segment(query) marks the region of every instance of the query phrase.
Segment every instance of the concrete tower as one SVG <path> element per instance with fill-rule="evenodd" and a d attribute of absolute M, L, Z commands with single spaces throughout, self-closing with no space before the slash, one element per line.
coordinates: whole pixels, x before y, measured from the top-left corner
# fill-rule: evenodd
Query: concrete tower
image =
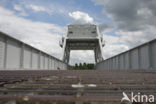
<path fill-rule="evenodd" d="M 77 25 L 68 25 L 68 29 L 66 37 L 62 37 L 62 40 L 60 41 L 60 45 L 63 49 L 63 56 L 62 60 L 66 63 L 69 63 L 70 51 L 73 50 L 94 50 L 95 56 L 95 62 L 99 62 L 103 60 L 103 54 L 102 47 L 105 45 L 102 37 L 99 33 L 98 27 L 95 25 L 87 24 L 83 25 L 79 25 L 75 24 Z"/>

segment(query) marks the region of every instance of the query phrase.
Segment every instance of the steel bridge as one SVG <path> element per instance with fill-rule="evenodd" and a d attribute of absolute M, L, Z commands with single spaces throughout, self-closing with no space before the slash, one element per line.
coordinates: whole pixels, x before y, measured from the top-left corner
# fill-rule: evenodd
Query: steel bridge
<path fill-rule="evenodd" d="M 103 51 L 102 47 L 104 46 L 104 41 L 102 37 L 102 35 L 100 35 L 98 27 L 95 25 L 88 24 L 86 25 L 68 25 L 68 29 L 66 37 L 63 37 L 61 41 L 60 40 L 60 45 L 63 49 L 63 59 L 62 57 L 63 62 L 67 63 L 67 64 L 69 63 L 70 53 L 71 50 L 93 50 L 95 54 L 95 61 L 96 63 L 102 61 L 103 59 Z"/>
<path fill-rule="evenodd" d="M 112 57 L 108 59 L 103 60 L 101 47 L 104 46 L 103 40 L 99 34 L 97 29 L 95 25 L 75 26 L 69 24 L 69 30 L 66 37 L 62 39 L 61 45 L 64 51 L 63 60 L 60 60 L 42 51 L 37 49 L 14 38 L 4 33 L 0 32 L 0 104 L 156 104 L 156 101 L 152 102 L 147 101 L 141 102 L 121 101 L 124 91 L 129 98 L 131 93 L 142 95 L 152 95 L 156 97 L 156 39 L 136 47 L 120 54 Z M 96 64 L 95 70 L 68 70 L 68 65 L 70 53 L 70 50 L 76 50 L 79 49 L 92 49 L 96 53 L 97 53 L 95 58 L 97 63 Z M 78 37 L 74 35 L 78 33 L 81 29 L 81 39 L 77 39 Z M 93 35 L 92 39 L 87 39 L 89 33 Z M 86 37 L 83 35 L 87 33 Z M 98 54 L 96 50 L 100 51 Z M 85 30 L 82 29 L 85 28 Z"/>

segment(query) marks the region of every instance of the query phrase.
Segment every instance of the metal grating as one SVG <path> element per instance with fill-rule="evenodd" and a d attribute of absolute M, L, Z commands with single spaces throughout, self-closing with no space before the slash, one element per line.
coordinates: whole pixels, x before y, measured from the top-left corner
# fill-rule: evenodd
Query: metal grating
<path fill-rule="evenodd" d="M 131 92 L 135 92 L 135 93 L 139 92 L 142 94 L 151 94 L 156 95 L 156 71 L 152 70 L 96 70 L 89 70 L 91 71 L 83 70 L 66 70 L 62 71 L 42 70 L 17 70 L 11 71 L 0 71 L 0 104 L 56 104 L 121 104 L 122 92 L 130 93 Z"/>

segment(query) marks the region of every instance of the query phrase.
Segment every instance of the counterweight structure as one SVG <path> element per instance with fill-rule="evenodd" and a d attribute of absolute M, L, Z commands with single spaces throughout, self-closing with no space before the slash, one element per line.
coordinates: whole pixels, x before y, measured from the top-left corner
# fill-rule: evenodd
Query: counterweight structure
<path fill-rule="evenodd" d="M 70 53 L 71 50 L 93 50 L 95 54 L 94 53 L 95 59 L 95 61 L 96 63 L 102 61 L 103 59 L 103 53 L 102 48 L 104 45 L 104 41 L 101 35 L 100 34 L 97 26 L 92 24 L 87 24 L 83 25 L 68 25 L 68 29 L 66 37 L 62 37 L 62 40 L 60 41 L 60 45 L 63 49 L 63 59 L 62 57 L 63 62 L 68 63 L 69 63 Z"/>

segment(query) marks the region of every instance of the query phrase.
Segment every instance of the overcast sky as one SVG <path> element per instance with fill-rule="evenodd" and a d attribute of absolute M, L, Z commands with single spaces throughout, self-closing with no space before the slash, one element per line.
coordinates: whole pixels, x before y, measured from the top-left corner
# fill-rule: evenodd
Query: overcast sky
<path fill-rule="evenodd" d="M 66 34 L 66 25 L 73 23 L 91 23 L 99 25 L 100 32 L 103 36 L 106 42 L 104 49 L 103 47 L 104 53 L 104 57 L 105 59 L 127 50 L 143 43 L 151 40 L 156 38 L 156 0 L 0 0 L 0 31 L 4 32 L 26 43 L 31 45 L 52 55 L 60 59 L 62 55 L 62 50 L 59 46 L 59 41 L 62 36 Z M 89 63 L 94 62 L 94 55 L 93 51 L 72 51 L 71 54 L 71 58 L 70 63 L 73 64 L 76 62 L 85 62 Z"/>

